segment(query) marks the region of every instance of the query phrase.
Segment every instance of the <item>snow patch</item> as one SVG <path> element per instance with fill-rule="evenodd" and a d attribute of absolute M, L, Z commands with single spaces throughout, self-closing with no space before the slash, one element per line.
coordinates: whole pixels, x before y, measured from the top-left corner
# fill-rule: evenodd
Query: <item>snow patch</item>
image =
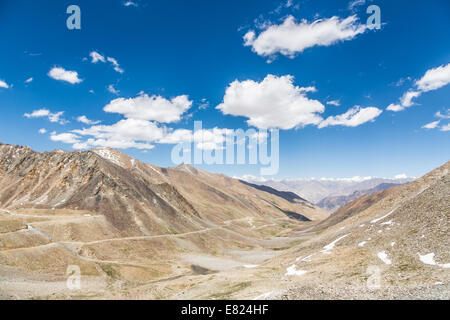
<path fill-rule="evenodd" d="M 110 161 L 119 166 L 123 167 L 123 163 L 120 161 L 120 157 L 116 154 L 110 150 L 106 148 L 99 148 L 92 151 L 94 152 L 98 155 L 105 159 Z"/>
<path fill-rule="evenodd" d="M 346 234 L 346 235 L 340 237 L 329 244 L 325 246 L 324 245 L 324 249 L 320 251 L 323 253 L 329 254 L 332 249 L 334 248 L 335 244 L 341 240 L 342 239 L 348 236 L 350 234 Z"/>
<path fill-rule="evenodd" d="M 248 268 L 249 269 L 258 267 L 260 265 L 247 264 L 249 265 L 243 265 L 244 268 Z"/>
<path fill-rule="evenodd" d="M 392 262 L 387 256 L 387 253 L 384 251 L 380 252 L 377 255 L 384 263 L 389 265 L 393 263 Z"/>
<path fill-rule="evenodd" d="M 300 259 L 303 262 L 310 262 L 312 257 L 314 254 L 315 253 L 311 254 L 303 258 L 300 257 L 296 259 L 296 261 L 297 263 Z"/>
<path fill-rule="evenodd" d="M 363 241 L 358 244 L 359 247 L 363 247 L 367 242 L 365 241 Z"/>
<path fill-rule="evenodd" d="M 284 275 L 288 276 L 295 275 L 299 276 L 303 275 L 307 273 L 307 271 L 303 270 L 296 270 L 296 265 L 294 264 L 286 269 L 286 274 Z"/>
<path fill-rule="evenodd" d="M 428 265 L 433 265 L 438 266 L 442 268 L 450 268 L 450 263 L 444 264 L 438 264 L 434 259 L 435 254 L 433 253 L 428 253 L 430 254 L 422 255 L 418 254 L 419 256 L 420 261 Z"/>
<path fill-rule="evenodd" d="M 387 214 L 379 218 L 375 219 L 371 221 L 372 224 L 382 220 L 389 216 L 393 213 L 394 213 L 396 209 L 393 210 Z"/>

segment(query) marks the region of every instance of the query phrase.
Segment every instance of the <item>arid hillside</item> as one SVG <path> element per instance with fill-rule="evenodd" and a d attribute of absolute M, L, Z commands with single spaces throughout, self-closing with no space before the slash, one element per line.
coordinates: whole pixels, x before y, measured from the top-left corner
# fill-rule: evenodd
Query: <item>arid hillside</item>
<path fill-rule="evenodd" d="M 280 252 L 279 248 L 291 245 L 296 240 L 285 236 L 289 231 L 305 225 L 311 225 L 328 217 L 328 213 L 302 199 L 283 198 L 275 193 L 258 189 L 226 176 L 208 173 L 187 165 L 166 169 L 143 163 L 112 149 L 99 149 L 83 152 L 58 151 L 39 153 L 25 147 L 0 144 L 0 293 L 7 296 L 32 297 L 48 295 L 66 291 L 64 281 L 69 265 L 79 265 L 83 276 L 90 277 L 89 282 L 101 287 L 105 284 L 122 283 L 132 286 L 152 281 L 194 273 L 209 273 L 262 261 Z M 32 285 L 23 285 L 31 292 L 22 292 L 19 285 L 31 282 L 36 284 L 34 291 Z M 247 259 L 245 252 L 253 252 L 254 258 Z M 47 281 L 54 278 L 55 290 Z M 43 282 L 47 283 L 43 290 L 39 287 Z"/>
<path fill-rule="evenodd" d="M 112 149 L 100 149 L 84 152 L 61 152 L 37 153 L 25 147 L 0 145 L 0 298 L 7 299 L 385 299 L 450 299 L 450 162 L 410 183 L 361 197 L 349 203 L 331 215 L 294 194 L 251 184 L 184 165 L 174 168 L 161 168 L 140 162 Z M 70 289 L 66 282 L 74 265 L 81 271 L 81 288 Z"/>

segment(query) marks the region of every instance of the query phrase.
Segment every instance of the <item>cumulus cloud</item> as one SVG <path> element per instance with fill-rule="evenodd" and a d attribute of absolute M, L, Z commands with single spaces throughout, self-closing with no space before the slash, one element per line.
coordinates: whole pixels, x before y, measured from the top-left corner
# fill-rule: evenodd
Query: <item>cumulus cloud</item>
<path fill-rule="evenodd" d="M 77 121 L 88 125 L 94 125 L 99 123 L 102 121 L 94 121 L 89 119 L 84 115 L 77 117 Z"/>
<path fill-rule="evenodd" d="M 400 99 L 400 103 L 396 103 L 390 104 L 387 108 L 387 110 L 396 112 L 401 111 L 405 109 L 414 105 L 413 99 L 415 99 L 419 97 L 425 92 L 436 90 L 445 86 L 450 83 L 450 62 L 449 64 L 440 66 L 429 70 L 425 73 L 423 77 L 415 82 L 415 89 L 410 89 L 406 92 L 403 95 Z"/>
<path fill-rule="evenodd" d="M 5 81 L 1 80 L 0 81 L 0 88 L 7 88 L 5 89 L 9 88 L 9 86 Z"/>
<path fill-rule="evenodd" d="M 38 132 L 41 134 L 43 134 L 47 133 L 47 130 L 45 128 L 41 128 Z"/>
<path fill-rule="evenodd" d="M 446 131 L 450 131 L 450 123 L 448 124 L 447 124 L 443 126 L 442 126 L 440 130 L 446 132 Z"/>
<path fill-rule="evenodd" d="M 78 143 L 80 137 L 75 134 L 71 133 L 66 133 L 56 134 L 56 132 L 52 132 L 50 135 L 50 138 L 52 141 L 65 143 L 70 144 Z"/>
<path fill-rule="evenodd" d="M 445 86 L 450 83 L 450 63 L 433 69 L 428 70 L 423 77 L 416 82 L 417 88 L 423 92 L 425 92 L 438 89 Z"/>
<path fill-rule="evenodd" d="M 64 111 L 53 113 L 49 110 L 44 108 L 43 109 L 35 110 L 31 113 L 26 113 L 23 115 L 27 118 L 39 118 L 43 117 L 47 118 L 50 122 L 55 123 L 64 124 L 68 123 L 68 121 L 62 118 Z"/>
<path fill-rule="evenodd" d="M 123 114 L 126 118 L 146 120 L 152 120 L 165 123 L 178 122 L 181 118 L 182 114 L 192 106 L 192 101 L 190 101 L 187 95 L 180 95 L 169 100 L 159 95 L 154 95 L 150 96 L 142 93 L 136 97 L 127 99 L 123 98 L 118 98 L 112 101 L 102 109 L 106 112 Z"/>
<path fill-rule="evenodd" d="M 230 140 L 234 132 L 232 129 L 222 128 L 218 128 L 216 127 L 212 129 L 203 129 L 194 131 L 183 129 L 178 129 L 174 131 L 166 133 L 164 137 L 157 142 L 159 143 L 174 144 L 178 143 L 187 142 L 194 142 L 196 148 L 203 150 L 215 150 L 224 149 L 224 145 L 227 139 L 227 136 Z M 257 139 L 257 137 L 253 137 L 251 138 Z"/>
<path fill-rule="evenodd" d="M 82 80 L 78 78 L 78 73 L 75 71 L 68 71 L 63 68 L 59 67 L 54 67 L 49 71 L 48 76 L 56 80 L 68 82 L 72 84 L 76 84 L 82 82 Z"/>
<path fill-rule="evenodd" d="M 299 22 L 292 16 L 288 16 L 281 24 L 267 25 L 263 31 L 257 35 L 255 31 L 251 30 L 244 35 L 244 46 L 250 46 L 254 52 L 261 56 L 273 58 L 278 53 L 291 58 L 309 48 L 316 46 L 329 46 L 339 42 L 353 39 L 359 34 L 364 33 L 367 29 L 366 25 L 359 23 L 356 14 L 343 19 L 336 16 L 326 19 L 321 19 L 310 22 L 303 20 Z"/>
<path fill-rule="evenodd" d="M 318 128 L 323 128 L 328 126 L 332 126 L 339 125 L 350 127 L 355 127 L 370 121 L 374 121 L 382 112 L 380 109 L 373 107 L 362 108 L 358 106 L 353 107 L 343 114 L 335 116 L 331 116 L 326 119 L 319 124 Z"/>
<path fill-rule="evenodd" d="M 83 129 L 73 130 L 73 132 L 79 136 L 92 137 L 81 143 L 74 146 L 77 149 L 83 149 L 91 147 L 97 147 L 126 148 L 151 149 L 154 147 L 150 142 L 156 142 L 164 136 L 164 129 L 157 126 L 154 122 L 137 119 L 124 119 L 112 125 L 98 125 Z"/>
<path fill-rule="evenodd" d="M 26 81 L 25 79 L 25 83 L 31 83 L 33 81 L 33 77 L 28 78 Z"/>
<path fill-rule="evenodd" d="M 227 87 L 222 103 L 215 108 L 227 115 L 242 116 L 248 118 L 247 122 L 249 126 L 254 126 L 261 129 L 274 128 L 288 129 L 305 126 L 311 124 L 319 124 L 322 120 L 320 113 L 324 112 L 325 108 L 319 101 L 310 99 L 305 95 L 305 91 L 311 91 L 294 85 L 294 77 L 290 75 L 283 76 L 267 75 L 263 81 L 258 82 L 251 80 L 240 81 L 236 80 Z"/>
<path fill-rule="evenodd" d="M 54 138 L 51 140 L 72 144 L 73 149 L 87 149 L 95 147 L 128 148 L 149 149 L 154 148 L 154 143 L 164 143 L 169 144 L 187 141 L 193 141 L 195 135 L 190 130 L 180 129 L 174 131 L 169 128 L 159 126 L 158 123 L 167 123 L 179 121 L 183 113 L 191 107 L 192 103 L 185 94 L 171 99 L 166 99 L 157 95 L 149 96 L 141 91 L 137 97 L 128 99 L 122 98 L 114 99 L 104 107 L 104 111 L 122 114 L 126 118 L 111 125 L 98 125 L 99 121 L 94 121 L 89 119 L 83 115 L 78 117 L 77 121 L 88 125 L 91 127 L 81 129 L 73 130 L 64 136 L 53 134 Z M 28 117 L 43 116 L 47 116 L 51 113 L 47 110 L 39 110 Z"/>

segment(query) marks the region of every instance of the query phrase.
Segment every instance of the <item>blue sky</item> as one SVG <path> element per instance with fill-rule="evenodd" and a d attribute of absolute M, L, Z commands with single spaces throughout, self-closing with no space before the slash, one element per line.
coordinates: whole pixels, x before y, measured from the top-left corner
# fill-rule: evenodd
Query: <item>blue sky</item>
<path fill-rule="evenodd" d="M 446 1 L 255 1 L 175 1 L 137 0 L 127 6 L 125 1 L 22 1 L 2 0 L 0 4 L 0 32 L 4 49 L 0 50 L 0 142 L 27 145 L 38 151 L 48 151 L 60 148 L 71 150 L 109 145 L 143 161 L 162 166 L 172 166 L 171 151 L 177 138 L 189 136 L 194 121 L 201 120 L 205 129 L 217 128 L 218 135 L 225 129 L 280 128 L 280 167 L 276 178 L 337 177 L 370 176 L 390 177 L 403 173 L 412 176 L 419 176 L 448 161 L 450 154 L 449 124 L 450 76 L 450 3 Z M 259 174 L 259 165 L 199 165 L 201 169 L 236 176 Z M 81 30 L 68 30 L 66 8 L 73 3 L 81 8 Z M 366 8 L 374 4 L 381 8 L 381 30 L 368 29 Z"/>

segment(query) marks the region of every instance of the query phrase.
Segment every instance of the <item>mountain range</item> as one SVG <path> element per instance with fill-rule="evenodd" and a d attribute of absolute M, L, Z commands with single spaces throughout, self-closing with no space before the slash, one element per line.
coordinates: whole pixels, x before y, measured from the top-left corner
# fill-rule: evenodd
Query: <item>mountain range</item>
<path fill-rule="evenodd" d="M 370 194 L 387 189 L 393 186 L 410 182 L 414 179 L 402 175 L 394 178 L 360 177 L 337 179 L 300 179 L 278 180 L 268 180 L 246 175 L 242 179 L 252 184 L 263 185 L 271 187 L 281 191 L 292 192 L 305 199 L 330 212 L 333 212 L 349 202 L 356 199 L 365 194 Z"/>
<path fill-rule="evenodd" d="M 140 162 L 116 150 L 105 148 L 83 151 L 36 152 L 27 147 L 0 144 L 0 299 L 385 299 L 449 299 L 450 285 L 449 263 L 450 189 L 450 162 L 414 181 L 362 196 L 341 207 L 332 215 L 295 193 L 258 185 L 184 165 L 173 168 L 163 168 Z M 81 285 L 74 289 L 66 284 L 75 269 L 79 271 Z"/>

